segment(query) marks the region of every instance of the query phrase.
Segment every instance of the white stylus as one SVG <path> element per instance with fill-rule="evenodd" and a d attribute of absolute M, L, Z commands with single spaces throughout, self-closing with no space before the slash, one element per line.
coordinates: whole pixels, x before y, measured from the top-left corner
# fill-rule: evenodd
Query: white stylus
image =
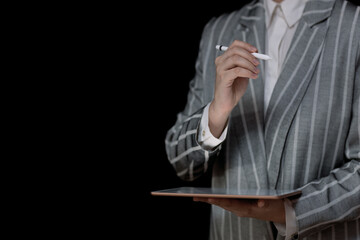
<path fill-rule="evenodd" d="M 273 59 L 269 56 L 264 54 L 256 53 L 250 53 L 254 56 L 259 59 L 266 60 L 268 60 Z M 221 51 L 225 51 L 229 48 L 226 46 L 220 45 L 216 45 L 216 49 L 220 50 Z"/>

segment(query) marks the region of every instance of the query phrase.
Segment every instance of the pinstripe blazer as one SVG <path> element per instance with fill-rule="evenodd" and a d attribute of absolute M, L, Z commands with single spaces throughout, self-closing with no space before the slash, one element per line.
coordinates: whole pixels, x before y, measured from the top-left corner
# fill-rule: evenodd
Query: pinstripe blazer
<path fill-rule="evenodd" d="M 339 0 L 311 0 L 307 3 L 288 52 L 283 68 L 272 94 L 267 112 L 264 114 L 264 62 L 260 64 L 260 74 L 258 79 L 250 81 L 247 91 L 232 112 L 229 121 L 229 126 L 226 140 L 213 151 L 207 151 L 201 148 L 197 141 L 197 130 L 204 107 L 213 98 L 215 77 L 215 59 L 220 53 L 215 48 L 216 44 L 230 45 L 236 38 L 256 46 L 259 52 L 264 52 L 266 31 L 263 0 L 251 2 L 239 10 L 211 19 L 205 27 L 203 32 L 196 64 L 196 73 L 189 85 L 187 103 L 183 111 L 178 114 L 176 123 L 167 133 L 165 143 L 167 155 L 180 178 L 190 181 L 199 177 L 210 168 L 212 172 L 212 186 L 223 188 L 245 188 L 300 189 L 304 192 L 299 199 L 293 201 L 299 238 L 314 239 L 360 239 L 360 59 L 360 8 L 347 1 Z M 210 239 L 274 239 L 271 223 L 249 218 L 240 218 L 225 210 L 212 205 Z"/>

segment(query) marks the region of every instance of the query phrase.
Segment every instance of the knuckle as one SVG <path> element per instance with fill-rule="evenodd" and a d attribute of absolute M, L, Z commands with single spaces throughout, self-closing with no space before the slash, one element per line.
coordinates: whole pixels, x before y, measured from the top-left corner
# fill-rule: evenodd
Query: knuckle
<path fill-rule="evenodd" d="M 220 63 L 221 57 L 222 56 L 219 56 L 215 58 L 215 64 L 218 65 Z"/>
<path fill-rule="evenodd" d="M 238 67 L 234 69 L 235 74 L 238 76 L 242 75 L 243 73 L 243 69 L 239 67 Z"/>
<path fill-rule="evenodd" d="M 239 45 L 243 44 L 243 41 L 238 40 L 234 40 L 234 43 Z"/>
<path fill-rule="evenodd" d="M 239 61 L 239 57 L 235 55 L 234 55 L 232 56 L 231 57 L 231 61 L 235 62 Z"/>
<path fill-rule="evenodd" d="M 216 72 L 219 73 L 221 72 L 221 70 L 220 66 L 217 65 L 216 68 Z"/>

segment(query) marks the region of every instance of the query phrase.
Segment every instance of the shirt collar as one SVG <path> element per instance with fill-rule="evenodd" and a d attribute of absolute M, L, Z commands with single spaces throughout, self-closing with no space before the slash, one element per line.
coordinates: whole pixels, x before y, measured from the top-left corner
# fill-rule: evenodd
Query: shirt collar
<path fill-rule="evenodd" d="M 265 15 L 266 27 L 269 27 L 270 24 L 277 5 L 280 5 L 283 13 L 284 13 L 285 20 L 289 28 L 290 27 L 291 27 L 299 21 L 302 15 L 305 5 L 308 0 L 284 0 L 280 3 L 277 3 L 272 0 L 266 0 L 264 1 L 265 9 Z"/>

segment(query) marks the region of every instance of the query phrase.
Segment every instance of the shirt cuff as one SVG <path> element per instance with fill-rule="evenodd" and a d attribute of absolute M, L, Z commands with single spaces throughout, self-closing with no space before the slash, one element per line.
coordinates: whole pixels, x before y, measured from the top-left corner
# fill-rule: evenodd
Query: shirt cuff
<path fill-rule="evenodd" d="M 217 147 L 219 145 L 225 140 L 227 133 L 228 125 L 227 125 L 219 138 L 214 137 L 210 131 L 208 124 L 209 109 L 210 103 L 204 108 L 204 109 L 200 125 L 199 126 L 197 133 L 198 133 L 198 141 L 201 147 L 206 150 L 210 151 Z"/>
<path fill-rule="evenodd" d="M 285 236 L 285 238 L 286 240 L 291 239 L 292 236 L 297 232 L 296 221 L 296 216 L 295 211 L 290 200 L 286 198 L 285 197 L 284 202 L 285 210 L 286 224 L 274 223 L 275 227 L 277 228 L 278 232 L 281 236 Z"/>

